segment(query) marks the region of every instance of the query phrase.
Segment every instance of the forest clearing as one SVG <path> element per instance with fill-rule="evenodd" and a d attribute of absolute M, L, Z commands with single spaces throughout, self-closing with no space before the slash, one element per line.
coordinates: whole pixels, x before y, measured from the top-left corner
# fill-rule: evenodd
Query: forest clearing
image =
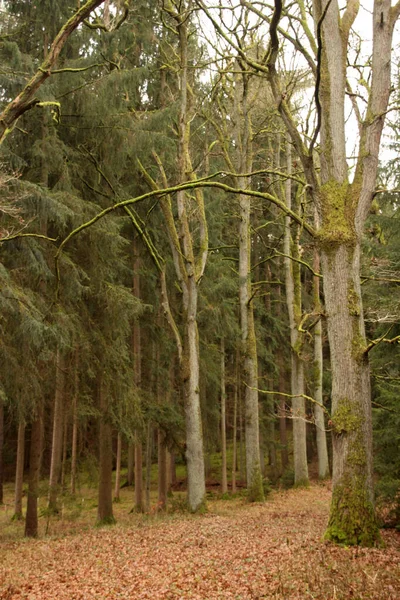
<path fill-rule="evenodd" d="M 114 505 L 118 524 L 114 527 L 92 528 L 97 504 L 89 499 L 87 508 L 73 521 L 68 517 L 52 519 L 48 537 L 38 540 L 10 539 L 2 542 L 0 548 L 0 596 L 1 600 L 30 599 L 140 599 L 252 600 L 266 598 L 285 600 L 315 598 L 319 600 L 364 599 L 398 600 L 400 596 L 400 533 L 393 530 L 382 531 L 385 548 L 338 547 L 322 540 L 328 517 L 331 492 L 328 484 L 317 484 L 309 488 L 273 492 L 266 502 L 250 505 L 241 498 L 226 500 L 209 498 L 207 514 L 136 515 L 129 514 L 133 494 L 125 488 L 121 491 L 121 502 Z M 3 507 L 0 522 L 3 528 L 5 517 Z"/>

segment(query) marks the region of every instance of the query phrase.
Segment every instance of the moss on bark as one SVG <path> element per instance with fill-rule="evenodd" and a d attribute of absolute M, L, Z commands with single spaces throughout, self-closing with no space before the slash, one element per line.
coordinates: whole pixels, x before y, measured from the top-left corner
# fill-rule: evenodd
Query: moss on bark
<path fill-rule="evenodd" d="M 348 475 L 343 478 L 341 483 L 335 486 L 332 498 L 330 517 L 327 530 L 324 537 L 329 540 L 339 544 L 348 545 L 376 546 L 381 544 L 381 538 L 375 515 L 374 507 L 368 496 L 365 481 L 362 476 L 355 476 L 351 477 Z"/>
<path fill-rule="evenodd" d="M 251 480 L 251 485 L 248 490 L 248 494 L 247 498 L 248 502 L 264 502 L 265 498 L 264 493 L 263 484 L 260 466 L 259 464 L 255 464 L 253 468 Z"/>

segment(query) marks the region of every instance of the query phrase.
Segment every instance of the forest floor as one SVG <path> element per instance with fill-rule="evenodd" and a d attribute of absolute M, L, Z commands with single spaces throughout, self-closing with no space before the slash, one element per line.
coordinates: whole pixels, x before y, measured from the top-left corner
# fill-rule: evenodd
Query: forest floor
<path fill-rule="evenodd" d="M 34 540 L 23 540 L 23 524 L 13 524 L 14 530 L 0 529 L 0 596 L 1 600 L 20 599 L 88 600 L 93 599 L 144 599 L 253 600 L 257 599 L 302 600 L 312 598 L 320 600 L 363 599 L 400 600 L 400 533 L 389 529 L 381 533 L 386 547 L 369 549 L 338 547 L 321 540 L 327 521 L 330 496 L 329 486 L 315 484 L 309 488 L 272 493 L 265 504 L 247 505 L 243 499 L 225 500 L 210 500 L 208 513 L 198 516 L 179 514 L 142 516 L 129 514 L 128 508 L 132 501 L 132 493 L 124 490 L 121 503 L 115 505 L 117 526 L 94 529 L 80 513 L 73 518 L 66 513 L 57 519 L 41 519 L 42 535 L 47 528 L 47 536 Z M 0 527 L 7 525 L 3 508 Z"/>

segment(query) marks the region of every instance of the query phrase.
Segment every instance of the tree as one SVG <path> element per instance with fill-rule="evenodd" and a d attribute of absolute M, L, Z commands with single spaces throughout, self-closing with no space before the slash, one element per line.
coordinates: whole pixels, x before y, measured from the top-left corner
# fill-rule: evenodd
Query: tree
<path fill-rule="evenodd" d="M 347 79 L 348 62 L 351 65 L 349 39 L 351 28 L 359 10 L 358 1 L 349 1 L 342 16 L 336 0 L 316 0 L 313 4 L 313 14 L 308 13 L 302 1 L 298 7 L 297 22 L 304 32 L 308 47 L 301 44 L 297 36 L 292 37 L 280 24 L 283 14 L 282 0 L 275 0 L 273 14 L 269 17 L 248 2 L 242 3 L 270 26 L 270 44 L 263 61 L 256 61 L 243 50 L 215 20 L 203 3 L 199 3 L 211 19 L 218 32 L 227 40 L 251 67 L 267 76 L 276 104 L 301 162 L 310 195 L 318 211 L 320 226 L 314 232 L 321 254 L 328 333 L 331 355 L 332 377 L 333 469 L 333 496 L 327 538 L 341 542 L 371 545 L 380 539 L 375 517 L 372 472 L 371 398 L 369 378 L 368 347 L 365 336 L 360 285 L 360 244 L 364 224 L 374 196 L 381 136 L 390 93 L 390 61 L 393 30 L 400 12 L 400 2 L 391 7 L 391 0 L 375 0 L 372 14 L 373 38 L 371 69 L 372 77 L 364 115 L 353 96 L 353 105 L 359 121 L 359 152 L 353 181 L 349 180 L 345 141 L 345 98 L 349 85 Z M 308 146 L 291 112 L 277 67 L 280 35 L 287 38 L 302 52 L 315 79 L 316 126 Z M 318 137 L 321 173 L 317 171 L 314 154 Z M 315 38 L 308 25 L 311 16 L 314 20 Z"/>

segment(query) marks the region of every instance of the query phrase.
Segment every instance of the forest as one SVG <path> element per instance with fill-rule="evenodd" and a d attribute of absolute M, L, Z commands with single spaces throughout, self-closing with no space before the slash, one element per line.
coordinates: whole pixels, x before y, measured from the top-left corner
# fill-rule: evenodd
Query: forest
<path fill-rule="evenodd" d="M 48 584 L 57 598 L 398 598 L 400 593 L 400 351 L 400 227 L 398 154 L 400 150 L 398 24 L 400 0 L 275 0 L 271 2 L 188 0 L 2 0 L 0 4 L 0 506 L 0 598 L 46 598 Z M 131 546 L 142 549 L 123 586 L 121 576 Z M 50 538 L 63 568 L 49 567 L 46 540 Z M 111 561 L 101 587 L 92 572 Z M 94 559 L 89 575 L 80 570 Z M 260 555 L 269 567 L 260 573 Z M 231 575 L 222 568 L 232 558 Z"/>

